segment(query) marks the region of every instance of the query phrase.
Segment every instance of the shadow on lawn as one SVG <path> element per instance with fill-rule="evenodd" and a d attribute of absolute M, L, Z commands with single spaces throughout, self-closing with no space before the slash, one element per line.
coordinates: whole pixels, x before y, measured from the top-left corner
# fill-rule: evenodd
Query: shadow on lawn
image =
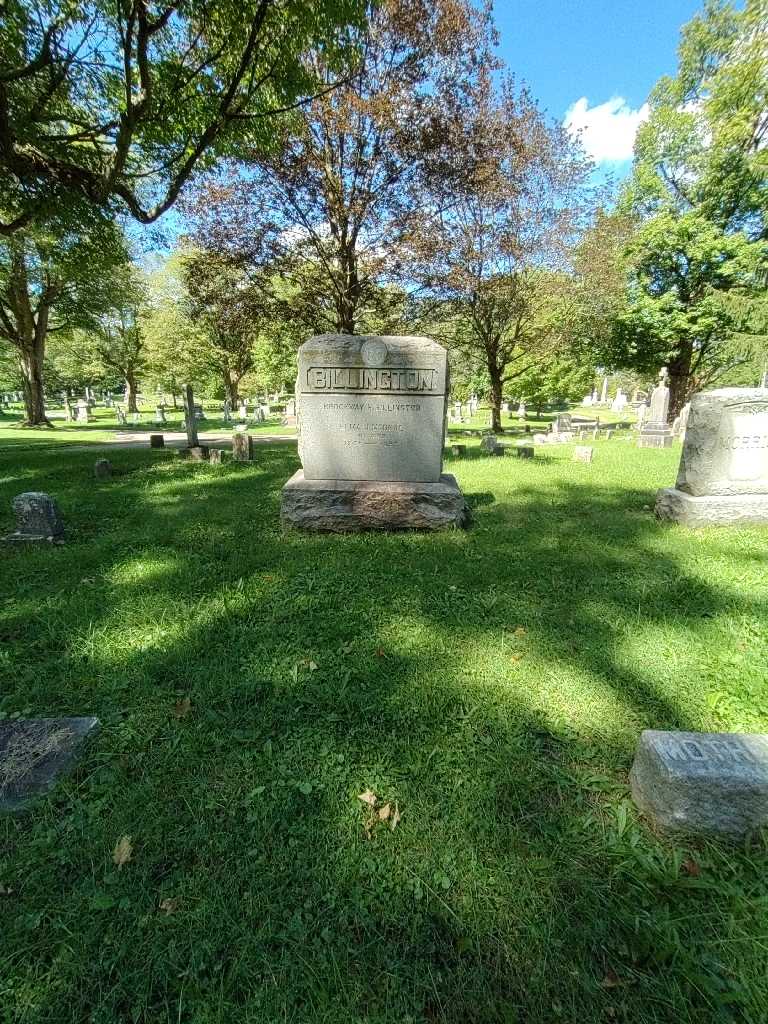
<path fill-rule="evenodd" d="M 3 639 L 29 636 L 31 656 L 49 659 L 22 699 L 37 712 L 98 713 L 106 725 L 75 806 L 89 857 L 88 836 L 135 835 L 136 863 L 109 883 L 121 915 L 93 912 L 93 870 L 51 859 L 49 885 L 69 894 L 45 941 L 36 933 L 35 959 L 77 987 L 73 1018 L 96 1008 L 109 1019 L 157 1020 L 172 1007 L 179 1020 L 445 1021 L 692 1020 L 712 1011 L 719 990 L 744 1008 L 753 1005 L 730 984 L 742 965 L 729 947 L 703 964 L 707 925 L 715 931 L 734 910 L 682 888 L 667 850 L 639 831 L 632 847 L 616 823 L 631 751 L 627 723 L 696 729 L 697 720 L 616 655 L 631 622 L 681 627 L 731 608 L 734 598 L 689 575 L 673 556 L 650 546 L 662 528 L 643 509 L 650 495 L 572 484 L 521 488 L 512 500 L 492 504 L 487 493 L 469 494 L 477 525 L 467 533 L 331 537 L 282 533 L 277 524 L 280 487 L 296 466 L 295 454 L 270 450 L 252 466 L 183 466 L 159 459 L 149 474 L 134 468 L 109 487 L 81 494 L 81 482 L 57 476 L 83 576 L 97 573 L 110 584 L 102 598 L 86 585 L 73 588 L 59 620 L 5 610 Z M 396 832 L 381 821 L 364 833 L 366 810 L 355 795 L 369 787 L 404 811 Z M 589 700 L 613 700 L 623 728 L 593 727 Z M 136 643 L 134 633 L 162 621 L 167 607 L 170 635 Z M 158 919 L 156 905 L 163 895 L 180 896 L 182 912 Z M 502 661 L 503 632 L 512 644 L 518 627 L 522 661 Z M 550 698 L 564 677 L 563 700 L 586 702 L 551 714 Z M 175 721 L 170 709 L 184 695 L 193 701 L 190 717 Z M 51 549 L 28 555 L 33 570 L 58 558 Z M 141 563 L 161 553 L 156 571 L 142 576 Z M 67 816 L 70 796 L 60 794 L 51 805 Z M 58 961 L 63 934 L 70 953 Z"/>

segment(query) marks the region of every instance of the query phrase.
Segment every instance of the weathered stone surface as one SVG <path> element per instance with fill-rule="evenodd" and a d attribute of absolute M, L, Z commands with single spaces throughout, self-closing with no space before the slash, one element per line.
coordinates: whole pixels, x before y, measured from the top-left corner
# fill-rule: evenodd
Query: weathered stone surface
<path fill-rule="evenodd" d="M 149 435 L 150 448 L 155 449 L 164 448 L 165 446 L 164 435 L 155 433 Z"/>
<path fill-rule="evenodd" d="M 106 459 L 97 459 L 94 465 L 94 476 L 96 480 L 103 481 L 111 481 L 113 468 L 110 461 Z"/>
<path fill-rule="evenodd" d="M 342 532 L 372 530 L 421 529 L 434 530 L 466 526 L 469 512 L 453 475 L 443 474 L 438 482 L 308 480 L 300 469 L 282 489 L 281 518 L 285 526 L 316 531 Z"/>
<path fill-rule="evenodd" d="M 298 412 L 299 449 L 306 480 L 438 482 L 441 475 L 448 376 L 447 353 L 439 344 L 425 337 L 322 335 L 306 341 L 299 350 L 296 393 Z"/>
<path fill-rule="evenodd" d="M 188 458 L 193 461 L 206 461 L 209 454 L 209 450 L 207 446 L 199 445 L 191 446 L 186 449 Z"/>
<path fill-rule="evenodd" d="M 753 734 L 666 732 L 647 730 L 642 733 L 630 777 L 633 798 L 640 809 L 659 827 L 668 831 L 738 838 L 768 824 L 768 736 Z"/>
<path fill-rule="evenodd" d="M 251 461 L 253 456 L 253 444 L 252 437 L 246 433 L 234 433 L 232 437 L 232 453 L 234 461 L 243 462 Z"/>
<path fill-rule="evenodd" d="M 569 433 L 573 431 L 573 422 L 571 414 L 567 413 L 558 413 L 551 427 L 552 434 L 556 434 Z"/>
<path fill-rule="evenodd" d="M 63 542 L 64 526 L 58 506 L 54 498 L 43 492 L 25 492 L 13 498 L 12 505 L 16 518 L 17 530 L 4 538 L 9 542 L 26 542 L 47 541 L 57 543 Z"/>
<path fill-rule="evenodd" d="M 689 527 L 722 526 L 757 524 L 768 524 L 768 495 L 694 496 L 675 488 L 665 488 L 657 492 L 655 511 L 658 518 L 664 520 L 671 520 Z"/>
<path fill-rule="evenodd" d="M 220 449 L 210 449 L 209 454 L 209 460 L 210 464 L 217 465 L 221 465 L 223 461 L 224 454 L 224 450 Z"/>
<path fill-rule="evenodd" d="M 495 435 L 487 435 L 482 438 L 480 446 L 481 450 L 490 455 L 500 456 L 504 454 L 504 448 L 499 442 Z"/>
<path fill-rule="evenodd" d="M 685 441 L 676 483 L 677 488 L 694 496 L 750 494 L 768 494 L 768 393 L 760 389 L 743 389 L 731 388 L 697 394 L 692 397 L 685 433 Z"/>
<path fill-rule="evenodd" d="M 58 718 L 24 719 L 0 722 L 0 811 L 17 810 L 34 797 L 48 792 L 61 774 L 71 768 L 78 757 L 84 741 L 100 729 L 98 718 Z"/>
<path fill-rule="evenodd" d="M 535 456 L 535 450 L 533 446 L 524 445 L 518 444 L 514 449 L 518 458 L 527 459 L 533 459 Z"/>
<path fill-rule="evenodd" d="M 664 448 L 672 446 L 673 440 L 671 430 L 656 431 L 643 430 L 638 437 L 638 448 Z"/>
<path fill-rule="evenodd" d="M 573 461 L 578 462 L 591 463 L 593 460 L 594 452 L 594 448 L 590 446 L 575 446 L 573 453 Z"/>
<path fill-rule="evenodd" d="M 450 448 L 452 455 L 458 457 L 463 457 L 466 452 L 466 445 L 460 444 L 452 444 Z"/>

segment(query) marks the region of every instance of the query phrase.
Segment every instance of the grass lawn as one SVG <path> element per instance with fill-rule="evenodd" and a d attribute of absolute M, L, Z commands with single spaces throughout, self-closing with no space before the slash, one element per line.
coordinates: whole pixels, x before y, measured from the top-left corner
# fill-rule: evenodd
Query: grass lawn
<path fill-rule="evenodd" d="M 673 481 L 680 450 L 639 450 L 619 437 L 598 444 L 594 464 L 573 464 L 570 445 L 539 451 L 534 462 L 481 457 L 474 438 L 467 459 L 447 460 L 474 509 L 472 529 L 438 535 L 285 535 L 278 525 L 279 487 L 299 465 L 291 443 L 258 449 L 255 464 L 190 465 L 170 451 L 114 451 L 114 482 L 92 482 L 93 452 L 8 447 L 0 453 L 0 533 L 11 529 L 10 498 L 24 489 L 47 490 L 58 498 L 69 530 L 66 547 L 0 548 L 0 714 L 97 714 L 104 726 L 75 773 L 27 815 L 0 819 L 0 1023 L 5 1024 L 228 1024 L 254 1022 L 409 1024 L 568 1024 L 734 1021 L 765 1024 L 768 1001 L 768 858 L 764 844 L 744 848 L 669 842 L 637 818 L 626 778 L 642 727 L 768 731 L 768 531 L 747 528 L 693 532 L 655 522 L 650 510 L 655 489 Z M 132 858 L 119 870 L 112 852 L 122 836 L 131 836 Z M 370 789 L 379 799 L 374 811 L 357 797 Z"/>

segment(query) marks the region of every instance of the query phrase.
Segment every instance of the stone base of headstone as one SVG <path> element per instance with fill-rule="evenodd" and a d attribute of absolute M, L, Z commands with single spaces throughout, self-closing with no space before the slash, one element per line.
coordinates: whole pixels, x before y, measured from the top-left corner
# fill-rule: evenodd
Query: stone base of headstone
<path fill-rule="evenodd" d="M 468 510 L 463 496 L 452 474 L 443 474 L 438 482 L 414 482 L 322 480 L 305 480 L 304 470 L 298 470 L 283 488 L 281 498 L 281 519 L 284 526 L 312 531 L 343 532 L 413 529 L 437 530 L 467 526 Z"/>
<path fill-rule="evenodd" d="M 198 445 L 188 447 L 186 451 L 188 458 L 193 461 L 207 461 L 209 454 L 209 450 L 207 446 Z"/>
<path fill-rule="evenodd" d="M 517 445 L 514 450 L 518 458 L 527 459 L 533 459 L 535 456 L 535 450 L 533 446 Z"/>
<path fill-rule="evenodd" d="M 76 761 L 85 740 L 100 729 L 97 717 L 83 718 L 58 718 L 22 719 L 0 722 L 0 811 L 14 811 L 23 807 L 29 800 L 50 790 L 60 775 L 70 769 Z"/>
<path fill-rule="evenodd" d="M 150 434 L 149 438 L 150 448 L 155 449 L 164 448 L 165 445 L 164 436 L 163 434 Z"/>
<path fill-rule="evenodd" d="M 652 431 L 642 430 L 639 435 L 638 440 L 638 448 L 667 448 L 672 446 L 673 440 L 672 434 L 670 430 L 662 431 Z"/>
<path fill-rule="evenodd" d="M 671 520 L 690 527 L 723 526 L 746 524 L 759 524 L 768 525 L 768 494 L 740 494 L 716 496 L 694 496 L 675 488 L 666 488 L 658 491 L 655 508 L 657 517 L 663 520 Z"/>
<path fill-rule="evenodd" d="M 641 735 L 630 777 L 633 799 L 640 810 L 662 830 L 670 832 L 739 838 L 768 825 L 768 736 L 758 734 L 671 732 L 646 730 Z"/>

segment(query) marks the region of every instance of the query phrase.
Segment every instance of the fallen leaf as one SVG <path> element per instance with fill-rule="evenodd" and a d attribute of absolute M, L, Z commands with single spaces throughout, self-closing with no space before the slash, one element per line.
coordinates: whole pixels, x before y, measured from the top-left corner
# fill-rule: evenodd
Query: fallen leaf
<path fill-rule="evenodd" d="M 366 791 L 358 795 L 358 799 L 372 807 L 376 804 L 377 798 L 375 794 L 368 788 Z"/>
<path fill-rule="evenodd" d="M 308 667 L 311 672 L 315 671 L 319 668 L 318 667 L 317 663 L 313 661 L 309 661 L 308 663 Z"/>
<path fill-rule="evenodd" d="M 113 852 L 113 861 L 117 866 L 118 870 L 121 870 L 123 866 L 131 860 L 132 856 L 133 848 L 130 836 L 124 835 L 118 841 Z"/>
<path fill-rule="evenodd" d="M 175 718 L 180 719 L 186 718 L 189 714 L 191 709 L 191 701 L 187 696 L 175 703 L 173 710 L 173 714 Z"/>
<path fill-rule="evenodd" d="M 168 915 L 172 914 L 178 909 L 180 901 L 178 898 L 166 898 L 161 901 L 158 908 L 163 911 Z"/>
<path fill-rule="evenodd" d="M 522 626 L 517 626 L 514 631 L 514 635 L 521 636 L 526 634 L 527 630 Z"/>
<path fill-rule="evenodd" d="M 604 988 L 615 988 L 625 984 L 612 969 L 608 968 L 605 975 L 600 984 Z"/>
<path fill-rule="evenodd" d="M 380 821 L 386 821 L 390 816 L 391 811 L 391 807 L 390 803 L 387 803 L 381 807 L 378 812 L 378 817 Z"/>
<path fill-rule="evenodd" d="M 378 646 L 375 653 L 377 657 L 383 657 L 385 656 L 385 652 L 383 648 L 379 647 Z"/>
<path fill-rule="evenodd" d="M 390 826 L 391 830 L 394 831 L 401 819 L 401 813 L 400 815 L 398 804 L 396 803 L 391 819 Z"/>
<path fill-rule="evenodd" d="M 510 656 L 512 661 L 517 662 L 521 661 L 523 656 L 521 653 L 514 653 Z"/>
<path fill-rule="evenodd" d="M 696 878 L 700 876 L 701 872 L 700 866 L 696 861 L 691 858 L 689 858 L 682 862 L 681 869 L 687 875 Z"/>

